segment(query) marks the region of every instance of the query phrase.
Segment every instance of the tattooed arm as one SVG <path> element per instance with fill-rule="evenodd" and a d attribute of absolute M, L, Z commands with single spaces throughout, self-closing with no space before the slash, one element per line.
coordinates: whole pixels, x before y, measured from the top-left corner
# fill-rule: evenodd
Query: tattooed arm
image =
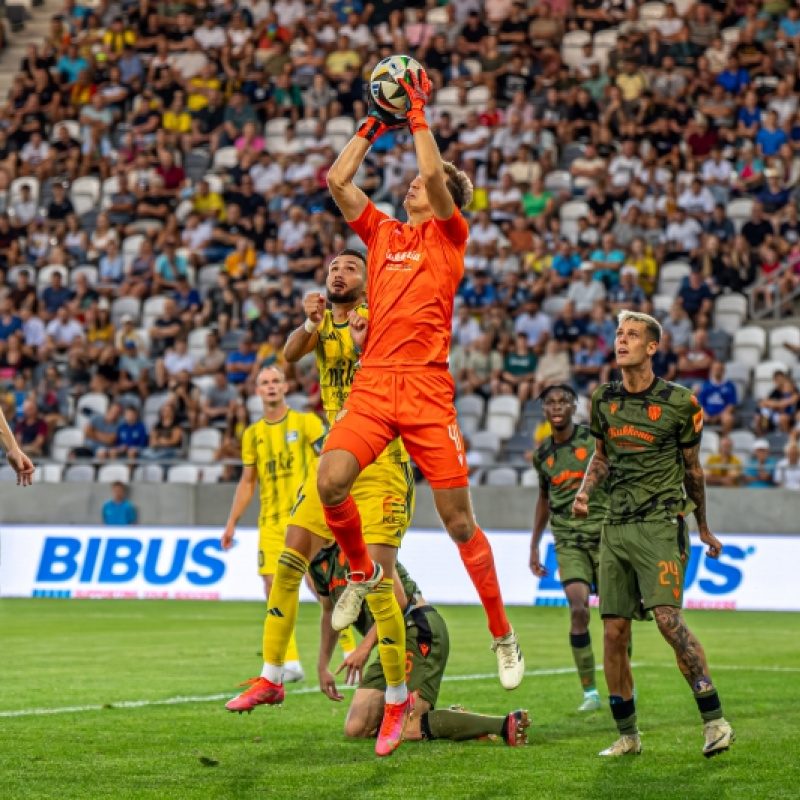
<path fill-rule="evenodd" d="M 588 517 L 588 506 L 591 493 L 607 479 L 610 469 L 609 460 L 605 452 L 604 445 L 602 439 L 597 439 L 595 451 L 587 468 L 585 476 L 579 491 L 576 496 L 573 506 L 573 516 L 581 518 Z"/>
<path fill-rule="evenodd" d="M 699 443 L 687 448 L 682 448 L 685 470 L 684 485 L 687 495 L 695 504 L 695 516 L 698 526 L 698 530 L 701 541 L 709 546 L 707 553 L 711 558 L 718 558 L 722 550 L 722 545 L 709 529 L 706 517 L 706 501 L 704 472 L 699 458 L 700 448 Z"/>

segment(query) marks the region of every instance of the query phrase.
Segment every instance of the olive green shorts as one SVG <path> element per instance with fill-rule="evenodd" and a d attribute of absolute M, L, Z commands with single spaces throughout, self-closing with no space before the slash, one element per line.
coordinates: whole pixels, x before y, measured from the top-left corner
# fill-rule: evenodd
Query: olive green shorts
<path fill-rule="evenodd" d="M 685 569 L 690 552 L 685 520 L 679 516 L 674 520 L 661 520 L 620 525 L 604 525 L 600 550 L 600 611 L 602 616 L 617 616 L 629 619 L 636 618 L 641 604 L 647 610 L 657 606 L 682 607 Z"/>
<path fill-rule="evenodd" d="M 599 584 L 599 548 L 587 549 L 566 545 L 560 547 L 557 543 L 556 548 L 556 555 L 559 568 L 559 577 L 563 586 L 573 582 L 582 582 L 586 584 L 596 592 Z"/>
<path fill-rule="evenodd" d="M 406 618 L 406 637 L 405 676 L 409 692 L 418 692 L 419 696 L 430 704 L 431 708 L 435 707 L 449 654 L 449 634 L 444 620 L 432 606 L 423 606 L 413 610 Z M 365 671 L 360 687 L 384 691 L 387 685 L 379 654 Z"/>

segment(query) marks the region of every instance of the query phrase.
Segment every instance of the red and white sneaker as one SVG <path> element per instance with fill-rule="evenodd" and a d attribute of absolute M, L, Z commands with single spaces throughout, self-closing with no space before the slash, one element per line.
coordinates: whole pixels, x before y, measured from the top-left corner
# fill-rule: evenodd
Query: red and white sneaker
<path fill-rule="evenodd" d="M 508 746 L 515 747 L 523 746 L 527 744 L 527 729 L 530 725 L 530 719 L 527 711 L 521 709 L 509 713 L 506 719 L 504 740 Z"/>
<path fill-rule="evenodd" d="M 246 690 L 228 702 L 225 707 L 228 711 L 241 713 L 245 711 L 249 713 L 257 706 L 265 704 L 272 705 L 280 705 L 285 697 L 285 690 L 283 684 L 275 684 L 262 677 L 256 677 L 244 682 L 239 686 L 250 686 Z"/>
<path fill-rule="evenodd" d="M 405 702 L 392 704 L 388 703 L 384 705 L 384 714 L 376 744 L 376 754 L 381 757 L 391 755 L 401 744 L 406 725 L 413 712 L 415 704 L 415 696 L 410 692 Z"/>

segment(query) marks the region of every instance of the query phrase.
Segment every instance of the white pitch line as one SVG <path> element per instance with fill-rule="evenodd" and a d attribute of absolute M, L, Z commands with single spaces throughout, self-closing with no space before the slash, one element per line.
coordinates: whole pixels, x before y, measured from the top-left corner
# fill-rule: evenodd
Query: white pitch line
<path fill-rule="evenodd" d="M 230 698 L 232 693 L 201 696 L 181 696 L 159 700 L 124 701 L 111 703 L 106 706 L 100 705 L 93 705 L 53 708 L 27 709 L 0 712 L 0 718 L 62 714 L 105 710 L 177 705 L 181 704 L 217 701 Z M 497 678 L 497 673 L 483 673 L 479 674 L 444 676 L 443 681 L 450 682 L 493 679 Z M 575 671 L 574 667 L 561 668 L 526 671 L 525 676 L 545 676 L 569 674 Z M 317 693 L 321 690 L 316 686 L 310 686 L 287 691 L 287 696 Z M 343 690 L 353 690 L 357 687 L 342 684 L 339 688 Z"/>
<path fill-rule="evenodd" d="M 181 696 L 159 700 L 122 701 L 105 705 L 93 705 L 53 708 L 27 709 L 0 712 L 0 718 L 7 718 L 89 712 L 95 711 L 177 705 L 181 704 L 220 701 L 231 697 L 232 693 L 201 696 Z M 800 668 L 790 667 L 772 666 L 714 665 L 711 670 L 789 673 L 800 673 Z M 482 673 L 478 674 L 443 676 L 443 682 L 457 682 L 496 679 L 497 673 Z M 526 671 L 525 677 L 553 676 L 574 673 L 575 667 L 558 668 Z M 633 668 L 675 669 L 675 663 L 650 664 L 642 663 L 632 663 Z M 319 693 L 319 687 L 308 686 L 287 691 L 287 696 Z M 342 690 L 353 690 L 357 687 L 342 684 L 338 688 Z M 597 666 L 598 671 L 602 671 L 602 666 Z"/>

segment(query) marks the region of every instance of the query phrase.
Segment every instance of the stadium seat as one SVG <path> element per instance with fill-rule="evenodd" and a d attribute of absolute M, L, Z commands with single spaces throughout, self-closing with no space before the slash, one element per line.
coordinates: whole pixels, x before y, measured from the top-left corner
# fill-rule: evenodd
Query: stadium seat
<path fill-rule="evenodd" d="M 178 464 L 170 468 L 167 477 L 167 483 L 178 484 L 197 484 L 199 481 L 199 472 L 197 467 L 191 464 Z"/>
<path fill-rule="evenodd" d="M 546 298 L 542 306 L 542 311 L 550 317 L 554 317 L 561 313 L 568 300 L 566 296 L 562 295 L 553 295 L 553 296 Z"/>
<path fill-rule="evenodd" d="M 197 287 L 202 299 L 205 300 L 209 290 L 217 285 L 217 277 L 222 266 L 218 264 L 210 264 L 200 268 L 197 277 Z"/>
<path fill-rule="evenodd" d="M 200 470 L 200 483 L 205 484 L 215 484 L 219 482 L 224 470 L 224 466 L 220 464 L 204 464 Z"/>
<path fill-rule="evenodd" d="M 394 207 L 391 203 L 383 202 L 379 202 L 374 204 L 378 211 L 387 215 L 388 216 L 394 216 Z"/>
<path fill-rule="evenodd" d="M 562 151 L 561 154 L 558 165 L 560 170 L 568 171 L 574 161 L 583 156 L 585 149 L 585 145 L 578 142 L 573 142 L 566 145 Z"/>
<path fill-rule="evenodd" d="M 63 482 L 68 483 L 90 483 L 94 482 L 95 476 L 95 467 L 89 464 L 78 464 L 67 467 L 63 476 Z"/>
<path fill-rule="evenodd" d="M 472 58 L 468 58 L 463 61 L 464 66 L 468 69 L 470 75 L 474 78 L 480 76 L 482 73 L 482 67 L 481 62 L 477 59 Z"/>
<path fill-rule="evenodd" d="M 79 275 L 85 275 L 88 283 L 91 286 L 97 283 L 99 272 L 98 268 L 92 265 L 87 264 L 73 268 L 70 273 L 70 285 L 73 289 L 76 285 L 76 282 Z"/>
<path fill-rule="evenodd" d="M 143 414 L 147 415 L 152 414 L 158 414 L 163 406 L 168 402 L 169 402 L 170 396 L 168 392 L 162 392 L 160 393 L 151 395 L 146 398 L 143 409 Z"/>
<path fill-rule="evenodd" d="M 187 345 L 189 354 L 197 361 L 205 356 L 207 352 L 207 346 L 206 341 L 211 329 L 206 327 L 191 330 L 187 338 Z"/>
<path fill-rule="evenodd" d="M 76 411 L 77 414 L 76 421 L 81 422 L 96 414 L 105 414 L 109 405 L 109 399 L 105 394 L 97 393 L 88 393 L 83 395 L 78 399 Z"/>
<path fill-rule="evenodd" d="M 81 428 L 75 427 L 65 427 L 56 431 L 53 437 L 51 452 L 54 460 L 62 463 L 66 461 L 71 451 L 84 445 L 85 439 L 84 432 Z"/>
<path fill-rule="evenodd" d="M 85 196 L 90 198 L 94 207 L 99 204 L 101 196 L 101 183 L 99 178 L 90 176 L 75 178 L 70 187 L 70 197 L 74 203 L 76 196 Z"/>
<path fill-rule="evenodd" d="M 735 226 L 737 233 L 741 231 L 742 226 L 751 218 L 754 201 L 749 198 L 738 198 L 729 202 L 726 207 L 726 215 Z"/>
<path fill-rule="evenodd" d="M 489 416 L 496 415 L 503 415 L 511 417 L 515 424 L 518 420 L 521 412 L 520 402 L 518 398 L 512 395 L 501 395 L 490 399 L 487 408 L 487 412 Z"/>
<path fill-rule="evenodd" d="M 70 138 L 80 141 L 81 135 L 81 130 L 80 123 L 75 120 L 67 120 L 56 123 L 53 127 L 51 135 L 51 142 L 57 142 L 60 135 L 60 129 L 65 126 L 69 132 Z"/>
<path fill-rule="evenodd" d="M 725 364 L 725 379 L 732 381 L 736 385 L 737 397 L 740 403 L 747 394 L 750 385 L 752 369 L 748 364 L 730 361 Z"/>
<path fill-rule="evenodd" d="M 143 327 L 149 330 L 155 320 L 163 314 L 167 297 L 160 295 L 146 298 L 142 307 Z"/>
<path fill-rule="evenodd" d="M 39 199 L 40 183 L 38 179 L 34 177 L 23 177 L 13 180 L 10 186 L 9 191 L 8 208 L 16 204 L 21 200 L 21 192 L 22 186 L 27 185 L 31 191 L 31 199 L 38 204 Z"/>
<path fill-rule="evenodd" d="M 669 313 L 675 300 L 674 296 L 665 294 L 654 294 L 651 299 L 653 304 L 655 316 L 659 318 L 666 317 Z"/>
<path fill-rule="evenodd" d="M 565 192 L 570 193 L 572 188 L 572 179 L 570 173 L 565 170 L 556 170 L 547 174 L 544 180 L 544 185 L 545 189 L 553 193 Z"/>
<path fill-rule="evenodd" d="M 706 454 L 717 453 L 719 450 L 719 434 L 716 432 L 711 430 L 705 429 L 702 436 L 700 447 L 701 453 L 708 453 Z"/>
<path fill-rule="evenodd" d="M 665 10 L 665 4 L 661 2 L 646 2 L 639 7 L 639 18 L 641 22 L 649 28 L 655 27 L 660 19 L 664 18 Z"/>
<path fill-rule="evenodd" d="M 559 215 L 562 222 L 571 221 L 577 222 L 578 219 L 587 216 L 589 209 L 588 205 L 584 202 L 580 200 L 573 200 L 565 203 L 560 207 Z"/>
<path fill-rule="evenodd" d="M 754 374 L 753 395 L 757 400 L 763 399 L 775 388 L 774 379 L 775 373 L 779 371 L 787 371 L 787 367 L 782 361 L 764 361 L 756 366 Z"/>
<path fill-rule="evenodd" d="M 137 219 L 130 223 L 129 228 L 139 234 L 149 235 L 161 231 L 164 227 L 164 223 L 159 220 L 153 219 Z"/>
<path fill-rule="evenodd" d="M 130 480 L 130 469 L 127 464 L 115 463 L 104 464 L 98 469 L 97 478 L 97 482 L 102 483 L 112 483 L 117 482 L 128 483 Z"/>
<path fill-rule="evenodd" d="M 98 209 L 98 203 L 95 202 L 91 196 L 83 194 L 78 194 L 70 198 L 76 214 L 82 218 L 87 214 L 92 212 L 96 213 Z M 82 226 L 84 223 L 82 219 Z"/>
<path fill-rule="evenodd" d="M 249 414 L 251 423 L 263 418 L 263 404 L 260 398 L 256 395 L 253 395 L 247 399 L 246 405 Z"/>
<path fill-rule="evenodd" d="M 523 463 L 527 466 L 529 463 L 525 458 L 525 454 L 533 449 L 531 437 L 527 432 L 517 432 L 509 439 L 505 443 L 503 448 L 509 462 L 516 464 Z"/>
<path fill-rule="evenodd" d="M 307 411 L 308 401 L 306 394 L 302 393 L 293 393 L 286 396 L 285 401 L 288 406 L 296 411 L 302 412 Z"/>
<path fill-rule="evenodd" d="M 198 447 L 207 448 L 215 450 L 221 446 L 222 438 L 221 432 L 214 428 L 202 428 L 192 432 L 189 443 L 191 447 Z"/>
<path fill-rule="evenodd" d="M 132 481 L 135 483 L 164 483 L 164 471 L 163 467 L 157 464 L 143 464 L 136 467 L 133 472 Z"/>
<path fill-rule="evenodd" d="M 487 429 L 494 434 L 502 441 L 509 439 L 514 434 L 520 414 L 520 407 L 518 399 L 513 396 L 509 395 L 494 398 L 489 402 L 487 414 Z"/>
<path fill-rule="evenodd" d="M 756 435 L 751 431 L 742 429 L 738 429 L 733 431 L 729 434 L 734 451 L 738 453 L 746 453 L 748 458 L 752 453 L 753 444 L 756 442 Z"/>
<path fill-rule="evenodd" d="M 130 296 L 116 298 L 112 301 L 111 310 L 111 316 L 112 322 L 118 329 L 121 325 L 122 316 L 129 315 L 134 319 L 134 324 L 138 323 L 141 312 L 141 302 L 138 298 Z"/>
<path fill-rule="evenodd" d="M 469 479 L 469 483 L 470 487 L 481 486 L 486 473 L 486 469 L 482 468 L 477 468 L 470 474 Z"/>
<path fill-rule="evenodd" d="M 264 132 L 265 137 L 269 138 L 274 137 L 283 137 L 290 120 L 285 117 L 278 117 L 268 120 L 265 125 Z"/>
<path fill-rule="evenodd" d="M 482 419 L 485 411 L 486 403 L 483 397 L 473 394 L 468 394 L 456 398 L 455 403 L 455 407 L 458 414 L 468 414 Z"/>
<path fill-rule="evenodd" d="M 591 34 L 582 30 L 568 31 L 562 38 L 561 49 L 561 56 L 563 61 L 571 67 L 576 67 L 580 65 L 583 57 L 583 46 L 591 41 Z"/>
<path fill-rule="evenodd" d="M 214 155 L 212 169 L 217 172 L 224 172 L 237 166 L 238 162 L 238 151 L 234 146 L 219 148 Z"/>
<path fill-rule="evenodd" d="M 121 250 L 123 256 L 138 257 L 142 244 L 145 239 L 144 234 L 133 234 L 123 239 Z"/>
<path fill-rule="evenodd" d="M 467 414 L 461 414 L 463 415 L 458 415 L 457 420 L 460 429 L 463 436 L 469 439 L 480 427 L 480 421 L 477 417 Z"/>
<path fill-rule="evenodd" d="M 800 329 L 793 325 L 785 325 L 771 329 L 768 336 L 769 344 L 769 356 L 771 360 L 783 362 L 789 368 L 793 367 L 798 361 L 797 354 L 788 349 L 785 345 L 793 345 L 800 348 Z"/>
<path fill-rule="evenodd" d="M 351 117 L 343 116 L 339 116 L 328 121 L 325 128 L 325 136 L 338 135 L 344 135 L 351 138 L 354 134 L 356 129 L 355 120 Z"/>
<path fill-rule="evenodd" d="M 62 279 L 63 286 L 69 286 L 69 272 L 65 265 L 57 264 L 51 264 L 39 270 L 37 278 L 37 286 L 41 292 L 51 284 L 52 276 L 55 272 L 60 272 Z"/>
<path fill-rule="evenodd" d="M 470 440 L 472 450 L 480 452 L 483 457 L 486 464 L 493 464 L 500 449 L 500 441 L 496 434 L 483 430 L 475 433 Z"/>
<path fill-rule="evenodd" d="M 690 274 L 691 268 L 689 264 L 684 262 L 676 261 L 663 264 L 659 272 L 658 290 L 658 294 L 670 296 L 674 299 L 684 278 Z"/>
<path fill-rule="evenodd" d="M 298 137 L 311 137 L 316 135 L 317 126 L 320 121 L 315 116 L 310 118 L 305 118 L 297 121 L 295 125 L 295 132 Z"/>
<path fill-rule="evenodd" d="M 457 106 L 459 103 L 459 92 L 458 87 L 452 86 L 446 86 L 438 91 L 435 96 L 435 104 L 438 106 Z"/>
<path fill-rule="evenodd" d="M 533 468 L 529 468 L 522 473 L 520 482 L 523 487 L 533 488 L 539 486 L 539 480 L 537 471 Z"/>
<path fill-rule="evenodd" d="M 486 479 L 486 485 L 493 486 L 516 486 L 518 483 L 518 475 L 516 470 L 509 467 L 500 467 L 489 470 Z"/>
<path fill-rule="evenodd" d="M 471 106 L 476 106 L 485 107 L 491 97 L 489 87 L 483 84 L 471 87 L 467 93 L 467 103 Z"/>
<path fill-rule="evenodd" d="M 723 28 L 720 34 L 727 49 L 733 49 L 738 44 L 741 30 L 737 27 Z"/>
<path fill-rule="evenodd" d="M 0 466 L 0 483 L 9 483 L 16 484 L 17 476 L 13 468 L 8 464 Z M 36 477 L 34 472 L 34 479 Z"/>
<path fill-rule="evenodd" d="M 746 326 L 736 331 L 734 335 L 733 352 L 733 360 L 754 367 L 760 363 L 765 353 L 767 338 L 764 329 L 756 326 Z"/>
<path fill-rule="evenodd" d="M 64 465 L 55 463 L 44 463 L 37 468 L 34 478 L 35 482 L 38 474 L 42 483 L 61 483 L 64 469 Z"/>
<path fill-rule="evenodd" d="M 187 455 L 188 461 L 194 464 L 212 464 L 215 460 L 216 450 L 214 449 L 203 447 L 190 447 Z"/>
<path fill-rule="evenodd" d="M 210 192 L 221 194 L 224 192 L 224 182 L 222 176 L 212 173 L 206 173 L 202 179 L 208 183 Z"/>
<path fill-rule="evenodd" d="M 766 434 L 764 438 L 769 442 L 770 451 L 771 455 L 779 458 L 783 456 L 784 450 L 789 440 L 789 435 L 782 431 L 773 431 Z"/>

